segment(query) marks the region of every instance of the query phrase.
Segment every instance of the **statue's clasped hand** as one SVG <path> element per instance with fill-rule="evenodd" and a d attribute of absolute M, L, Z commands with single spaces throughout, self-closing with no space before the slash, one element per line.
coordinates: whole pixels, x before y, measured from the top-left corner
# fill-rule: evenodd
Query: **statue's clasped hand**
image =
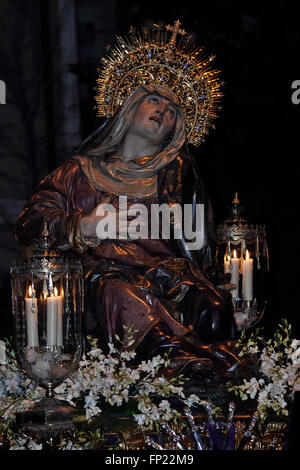
<path fill-rule="evenodd" d="M 96 206 L 90 214 L 84 217 L 82 217 L 80 226 L 82 235 L 87 238 L 98 240 L 111 239 L 117 239 L 125 241 L 131 239 L 129 229 L 128 231 L 129 224 L 134 221 L 138 221 L 139 231 L 146 225 L 147 221 L 133 216 L 129 217 L 127 209 L 117 209 L 110 203 L 110 199 L 108 198 L 100 204 Z"/>

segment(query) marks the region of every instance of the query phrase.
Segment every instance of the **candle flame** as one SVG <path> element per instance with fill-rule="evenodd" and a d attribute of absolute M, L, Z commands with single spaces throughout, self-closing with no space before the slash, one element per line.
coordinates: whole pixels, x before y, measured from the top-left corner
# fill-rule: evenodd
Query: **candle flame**
<path fill-rule="evenodd" d="M 249 258 L 249 252 L 247 248 L 246 253 L 246 258 L 244 259 L 249 260 L 250 256 Z"/>
<path fill-rule="evenodd" d="M 54 296 L 57 296 L 58 295 L 58 291 L 56 287 L 54 287 Z"/>
<path fill-rule="evenodd" d="M 32 297 L 32 289 L 31 285 L 29 285 L 28 294 L 29 292 L 29 297 Z"/>
<path fill-rule="evenodd" d="M 235 248 L 233 252 L 233 257 L 236 258 L 237 258 L 237 253 Z"/>

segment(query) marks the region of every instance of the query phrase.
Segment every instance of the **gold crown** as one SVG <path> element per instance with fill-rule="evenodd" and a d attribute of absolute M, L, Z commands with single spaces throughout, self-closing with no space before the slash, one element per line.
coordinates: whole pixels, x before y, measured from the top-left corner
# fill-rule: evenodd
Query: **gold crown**
<path fill-rule="evenodd" d="M 171 90 L 178 98 L 184 113 L 187 131 L 187 138 L 190 143 L 197 146 L 204 141 L 210 127 L 214 127 L 213 122 L 217 116 L 216 112 L 219 108 L 219 100 L 223 96 L 220 90 L 221 84 L 218 77 L 219 71 L 212 69 L 212 62 L 215 56 L 205 57 L 202 47 L 198 48 L 192 42 L 192 38 L 180 26 L 180 22 L 176 21 L 173 26 L 168 25 L 164 27 L 155 25 L 153 30 L 144 27 L 141 34 L 136 32 L 132 27 L 127 38 L 117 37 L 117 42 L 114 48 L 110 48 L 108 57 L 102 59 L 102 66 L 99 70 L 98 85 L 96 99 L 99 116 L 111 117 L 134 90 L 143 85 L 153 83 L 162 85 Z"/>

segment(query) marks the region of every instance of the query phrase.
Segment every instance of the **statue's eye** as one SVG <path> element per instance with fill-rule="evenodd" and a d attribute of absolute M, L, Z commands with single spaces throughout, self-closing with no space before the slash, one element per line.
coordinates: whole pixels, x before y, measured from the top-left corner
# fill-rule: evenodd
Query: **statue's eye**
<path fill-rule="evenodd" d="M 156 103 L 160 102 L 159 101 L 158 97 L 154 96 L 151 96 L 149 99 L 149 101 Z"/>

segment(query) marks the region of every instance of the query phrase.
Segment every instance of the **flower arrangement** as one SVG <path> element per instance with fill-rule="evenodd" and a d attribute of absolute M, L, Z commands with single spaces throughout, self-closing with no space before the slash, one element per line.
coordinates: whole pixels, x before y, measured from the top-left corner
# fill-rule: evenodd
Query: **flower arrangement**
<path fill-rule="evenodd" d="M 25 438 L 21 434 L 15 432 L 14 427 L 15 417 L 16 413 L 25 411 L 31 407 L 43 397 L 44 393 L 42 389 L 38 387 L 20 370 L 15 353 L 7 339 L 6 341 L 0 341 L 0 433 L 0 449 L 4 441 L 10 441 L 10 448 L 15 450 L 22 449 L 38 450 L 41 449 L 41 445 L 37 443 L 31 438 Z"/>
<path fill-rule="evenodd" d="M 245 329 L 241 335 L 235 346 L 240 350 L 239 356 L 247 361 L 249 369 L 253 375 L 249 380 L 242 378 L 242 383 L 237 384 L 227 383 L 228 392 L 234 392 L 236 397 L 243 401 L 248 400 L 253 400 L 262 422 L 269 418 L 276 418 L 283 419 L 287 417 L 289 412 L 289 408 L 294 391 L 298 388 L 300 375 L 300 340 L 291 339 L 291 325 L 284 318 L 274 333 L 274 338 L 265 340 L 261 333 L 262 328 L 257 328 L 255 332 L 252 332 L 248 340 Z"/>
<path fill-rule="evenodd" d="M 135 351 L 126 351 L 120 352 L 113 344 L 109 344 L 109 354 L 105 355 L 98 347 L 96 340 L 89 338 L 91 349 L 83 356 L 75 375 L 68 378 L 56 389 L 56 393 L 77 408 L 84 408 L 86 413 L 86 419 L 92 418 L 104 411 L 120 409 L 125 407 L 126 413 L 131 415 L 137 424 L 144 430 L 153 428 L 167 422 L 174 421 L 181 415 L 170 403 L 170 399 L 175 398 L 185 404 L 192 405 L 200 404 L 200 399 L 195 395 L 185 396 L 183 389 L 184 379 L 182 375 L 168 380 L 160 374 L 161 366 L 167 366 L 169 362 L 168 356 L 156 356 L 133 367 L 129 364 L 137 357 Z"/>
<path fill-rule="evenodd" d="M 63 436 L 57 448 L 63 450 L 97 448 L 103 437 L 100 424 L 107 417 L 110 424 L 113 417 L 121 414 L 130 418 L 139 431 L 146 433 L 150 430 L 160 431 L 174 425 L 182 424 L 180 420 L 181 415 L 178 405 L 201 408 L 206 408 L 207 403 L 194 394 L 187 396 L 184 387 L 186 379 L 182 375 L 168 380 L 161 373 L 163 367 L 169 364 L 168 353 L 163 357 L 158 355 L 148 360 L 139 362 L 135 352 L 109 344 L 109 351 L 106 355 L 98 346 L 97 340 L 88 337 L 88 347 L 82 357 L 77 370 L 55 389 L 56 397 L 70 403 L 79 412 L 78 422 L 84 422 L 86 427 L 76 427 L 69 436 Z M 247 338 L 247 332 L 243 330 L 236 345 L 240 357 L 245 359 L 249 374 L 237 376 L 234 382 L 227 382 L 228 400 L 233 392 L 237 409 L 244 402 L 248 402 L 248 408 L 257 410 L 262 422 L 270 418 L 286 419 L 293 394 L 299 384 L 300 360 L 300 340 L 291 339 L 291 327 L 285 319 L 276 331 L 273 339 L 264 340 L 260 327 Z M 19 368 L 16 355 L 9 341 L 0 342 L 0 447 L 9 442 L 9 449 L 23 449 L 40 450 L 44 445 L 27 436 L 15 426 L 16 413 L 28 410 L 43 398 L 44 390 L 31 381 Z M 219 413 L 220 408 L 214 408 L 214 412 Z M 1 356 L 1 350 L 6 352 Z M 128 334 L 130 340 L 130 330 Z"/>
<path fill-rule="evenodd" d="M 109 352 L 106 356 L 93 338 L 89 338 L 89 348 L 83 355 L 76 372 L 55 389 L 56 397 L 70 403 L 80 413 L 84 412 L 86 422 L 91 424 L 99 417 L 119 411 L 132 418 L 141 431 L 154 429 L 158 430 L 168 423 L 176 423 L 180 414 L 171 401 L 174 400 L 188 406 L 201 405 L 201 400 L 195 395 L 186 396 L 183 391 L 184 379 L 182 375 L 168 380 L 160 374 L 162 366 L 167 366 L 169 362 L 167 353 L 163 358 L 159 355 L 135 365 L 131 364 L 137 354 L 133 351 L 119 351 L 113 344 L 109 344 Z M 6 356 L 0 367 L 0 436 L 5 435 L 10 442 L 10 449 L 40 449 L 42 445 L 14 430 L 15 417 L 16 413 L 28 410 L 44 396 L 44 391 L 23 374 L 18 365 L 15 353 L 8 342 L 6 342 Z M 101 440 L 98 424 L 88 430 L 73 433 L 73 440 L 63 439 L 61 445 L 61 449 L 80 449 L 89 448 L 94 440 Z"/>

